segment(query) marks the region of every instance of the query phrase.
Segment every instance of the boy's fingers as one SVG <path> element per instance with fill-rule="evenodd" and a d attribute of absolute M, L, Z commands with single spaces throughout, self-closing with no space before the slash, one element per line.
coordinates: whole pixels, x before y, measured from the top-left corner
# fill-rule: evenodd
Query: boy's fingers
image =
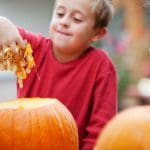
<path fill-rule="evenodd" d="M 4 44 L 1 40 L 0 45 L 0 50 L 4 50 L 6 48 L 6 44 Z"/>
<path fill-rule="evenodd" d="M 4 43 L 2 46 L 2 50 L 5 51 L 5 50 L 8 46 L 7 47 Z"/>
<path fill-rule="evenodd" d="M 8 46 L 10 46 L 10 48 L 16 52 L 16 44 L 14 43 L 12 43 Z"/>
<path fill-rule="evenodd" d="M 0 44 L 0 52 L 2 50 L 2 46 Z"/>
<path fill-rule="evenodd" d="M 18 38 L 16 42 L 17 42 L 17 45 L 18 43 L 21 47 L 22 48 L 24 49 L 26 45 L 26 42 L 23 42 L 25 41 L 20 38 Z"/>
<path fill-rule="evenodd" d="M 25 39 L 24 38 L 24 43 L 27 44 L 27 40 Z"/>

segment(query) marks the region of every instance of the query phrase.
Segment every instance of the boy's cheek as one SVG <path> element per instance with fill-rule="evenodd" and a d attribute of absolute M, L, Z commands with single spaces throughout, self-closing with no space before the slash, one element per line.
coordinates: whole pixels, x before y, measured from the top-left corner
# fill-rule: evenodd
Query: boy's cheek
<path fill-rule="evenodd" d="M 52 32 L 56 30 L 56 25 L 52 23 L 51 23 L 49 27 L 50 32 Z"/>

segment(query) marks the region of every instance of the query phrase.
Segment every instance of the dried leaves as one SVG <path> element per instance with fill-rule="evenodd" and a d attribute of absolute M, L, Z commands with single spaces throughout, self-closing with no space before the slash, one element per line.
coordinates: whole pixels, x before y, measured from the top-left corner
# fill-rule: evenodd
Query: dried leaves
<path fill-rule="evenodd" d="M 14 51 L 10 48 L 9 47 L 2 50 L 0 50 L 0 71 L 6 70 L 13 71 L 14 71 L 17 78 L 17 82 L 18 82 L 20 88 L 24 87 L 23 86 L 23 84 L 22 80 L 25 79 L 26 79 L 27 75 L 35 65 L 34 59 L 32 55 L 32 49 L 30 44 L 28 42 L 25 49 L 22 49 L 18 44 L 17 47 L 16 52 Z"/>

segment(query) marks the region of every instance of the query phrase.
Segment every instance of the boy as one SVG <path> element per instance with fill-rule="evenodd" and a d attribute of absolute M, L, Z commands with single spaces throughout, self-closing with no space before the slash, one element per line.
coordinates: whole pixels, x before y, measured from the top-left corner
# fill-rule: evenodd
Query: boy
<path fill-rule="evenodd" d="M 21 28 L 16 28 L 14 24 L 4 17 L 1 17 L 0 22 L 0 44 L 2 48 L 9 46 L 15 50 L 16 44 L 20 44 L 24 48 L 24 39 L 31 43 L 37 71 L 40 77 L 40 81 L 37 77 L 35 70 L 32 71 L 23 82 L 23 88 L 18 88 L 18 97 L 54 97 L 59 99 L 64 104 L 65 104 L 75 118 L 78 127 L 79 133 L 80 150 L 93 150 L 96 139 L 103 127 L 116 113 L 117 82 L 116 75 L 116 71 L 109 57 L 103 50 L 94 48 L 90 44 L 102 38 L 106 34 L 108 22 L 110 21 L 112 14 L 112 6 L 109 0 L 56 0 L 53 16 L 50 25 L 50 38 L 47 38 L 41 35 L 35 35 L 26 31 Z"/>

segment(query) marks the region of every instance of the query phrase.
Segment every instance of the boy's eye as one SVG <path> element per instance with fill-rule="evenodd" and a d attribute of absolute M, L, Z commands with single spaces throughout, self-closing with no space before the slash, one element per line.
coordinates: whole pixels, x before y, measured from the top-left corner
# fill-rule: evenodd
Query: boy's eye
<path fill-rule="evenodd" d="M 63 17 L 64 15 L 64 13 L 58 12 L 56 13 L 58 17 Z"/>
<path fill-rule="evenodd" d="M 81 23 L 83 21 L 81 19 L 74 17 L 73 19 L 75 23 Z"/>

